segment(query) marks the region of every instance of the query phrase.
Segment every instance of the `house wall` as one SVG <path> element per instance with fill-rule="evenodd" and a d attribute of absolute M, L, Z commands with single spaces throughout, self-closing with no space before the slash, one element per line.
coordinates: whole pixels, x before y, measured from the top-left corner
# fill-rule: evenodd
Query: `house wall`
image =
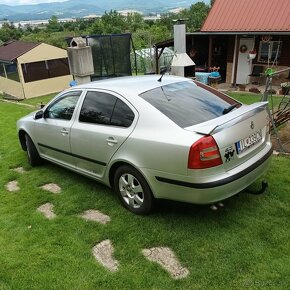
<path fill-rule="evenodd" d="M 285 69 L 290 67 L 290 36 L 273 36 L 272 40 L 275 41 L 281 40 L 282 42 L 282 50 L 279 64 L 274 66 L 274 69 L 277 71 Z M 235 36 L 229 36 L 229 38 L 227 50 L 227 65 L 226 82 L 231 84 L 232 80 L 232 72 L 234 59 L 234 56 Z M 274 77 L 272 81 L 273 81 L 273 84 L 279 84 L 282 82 L 286 81 L 289 73 L 288 72 L 284 72 L 279 75 Z M 260 36 L 256 36 L 255 45 L 256 48 L 258 49 L 259 46 Z M 265 69 L 267 68 L 267 64 L 258 62 L 255 60 L 253 60 L 253 64 L 261 65 L 265 67 Z"/>
<path fill-rule="evenodd" d="M 24 99 L 24 92 L 21 83 L 2 77 L 0 77 L 0 91 L 2 91 L 2 92 L 17 98 L 18 99 Z"/>
<path fill-rule="evenodd" d="M 49 60 L 53 59 L 66 58 L 67 54 L 66 50 L 62 49 L 43 43 L 21 56 L 17 59 L 19 75 L 23 88 L 25 98 L 30 98 L 57 92 L 61 91 L 69 87 L 69 83 L 72 81 L 73 77 L 70 75 L 52 78 L 36 81 L 25 83 L 24 80 L 23 73 L 21 68 L 21 64 L 29 63 L 33 62 Z"/>
<path fill-rule="evenodd" d="M 54 46 L 43 43 L 41 43 L 41 44 L 24 54 L 17 59 L 18 63 L 22 64 L 32 62 L 48 60 L 67 57 L 67 51 Z"/>
<path fill-rule="evenodd" d="M 282 51 L 280 59 L 280 65 L 285 66 L 286 66 L 290 67 L 290 36 L 283 36 L 282 38 L 281 36 L 282 46 Z"/>
<path fill-rule="evenodd" d="M 53 78 L 32 82 L 27 83 L 23 85 L 25 96 L 26 99 L 31 98 L 48 94 L 53 93 L 59 92 L 67 88 L 69 88 L 69 84 L 72 80 L 72 78 L 69 74 L 69 76 L 65 76 Z"/>

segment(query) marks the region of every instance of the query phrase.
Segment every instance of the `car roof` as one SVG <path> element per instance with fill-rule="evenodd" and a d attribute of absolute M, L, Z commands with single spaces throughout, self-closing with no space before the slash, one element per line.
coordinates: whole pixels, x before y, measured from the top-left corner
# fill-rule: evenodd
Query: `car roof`
<path fill-rule="evenodd" d="M 157 81 L 160 79 L 161 75 L 145 75 L 143 76 L 137 76 L 119 77 L 96 81 L 81 85 L 72 87 L 71 89 L 103 89 L 117 92 L 123 94 L 129 94 L 129 95 L 133 94 L 138 95 L 149 90 L 169 84 L 184 81 L 191 81 L 191 79 L 169 75 L 164 75 L 161 81 Z"/>

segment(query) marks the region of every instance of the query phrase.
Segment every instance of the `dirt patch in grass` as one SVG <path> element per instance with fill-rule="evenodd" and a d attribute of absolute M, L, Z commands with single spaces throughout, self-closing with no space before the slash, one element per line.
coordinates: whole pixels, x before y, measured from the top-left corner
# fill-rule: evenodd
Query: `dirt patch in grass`
<path fill-rule="evenodd" d="M 60 193 L 61 191 L 61 189 L 57 184 L 51 183 L 47 184 L 44 185 L 40 187 L 43 188 L 41 189 L 48 191 L 52 193 Z"/>
<path fill-rule="evenodd" d="M 111 221 L 111 218 L 108 216 L 97 210 L 93 210 L 91 209 L 86 211 L 80 216 L 87 221 L 93 221 L 98 222 L 102 224 L 106 224 Z"/>
<path fill-rule="evenodd" d="M 54 205 L 50 203 L 45 203 L 47 204 L 44 204 L 37 208 L 37 212 L 38 211 L 44 215 L 47 219 L 52 219 L 56 217 L 56 216 L 53 210 L 54 206 Z"/>
<path fill-rule="evenodd" d="M 18 181 L 14 180 L 15 181 L 12 181 L 7 184 L 6 185 L 6 189 L 10 192 L 15 192 L 20 190 L 19 186 L 18 185 Z"/>
<path fill-rule="evenodd" d="M 278 134 L 282 144 L 285 152 L 288 153 L 290 153 L 290 122 L 288 121 L 285 125 L 285 126 L 279 129 Z M 275 151 L 280 152 L 281 150 L 277 139 L 276 139 L 274 134 L 272 134 L 271 139 L 273 146 Z"/>
<path fill-rule="evenodd" d="M 95 246 L 92 251 L 94 256 L 99 263 L 100 263 L 111 272 L 116 272 L 118 269 L 118 265 L 119 265 L 118 261 L 113 258 L 113 254 L 114 250 L 113 246 L 110 240 L 104 240 Z"/>
<path fill-rule="evenodd" d="M 171 249 L 166 247 L 156 247 L 154 248 L 146 249 L 142 250 L 143 255 L 150 261 L 155 262 L 162 266 L 171 276 L 172 278 L 177 279 L 181 279 L 187 277 L 189 273 L 188 269 L 184 267 L 182 267 L 180 263 Z"/>

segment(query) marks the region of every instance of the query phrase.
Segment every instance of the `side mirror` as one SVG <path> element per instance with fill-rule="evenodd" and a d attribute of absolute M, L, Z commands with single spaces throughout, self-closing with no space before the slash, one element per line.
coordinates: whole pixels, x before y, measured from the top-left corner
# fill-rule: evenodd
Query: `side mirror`
<path fill-rule="evenodd" d="M 41 109 L 40 111 L 37 111 L 34 116 L 34 118 L 35 120 L 40 119 L 44 117 L 44 113 Z"/>

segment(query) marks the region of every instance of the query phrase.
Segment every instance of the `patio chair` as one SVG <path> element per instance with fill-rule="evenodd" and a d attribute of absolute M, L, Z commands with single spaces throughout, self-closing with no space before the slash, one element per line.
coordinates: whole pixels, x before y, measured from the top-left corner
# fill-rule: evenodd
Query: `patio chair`
<path fill-rule="evenodd" d="M 258 82 L 256 82 L 259 86 L 261 78 L 263 75 L 264 66 L 258 65 L 254 65 L 253 64 L 252 73 L 247 76 L 250 78 L 250 84 L 251 82 L 251 78 L 255 78 L 258 79 Z M 253 81 L 252 83 L 254 83 Z"/>

